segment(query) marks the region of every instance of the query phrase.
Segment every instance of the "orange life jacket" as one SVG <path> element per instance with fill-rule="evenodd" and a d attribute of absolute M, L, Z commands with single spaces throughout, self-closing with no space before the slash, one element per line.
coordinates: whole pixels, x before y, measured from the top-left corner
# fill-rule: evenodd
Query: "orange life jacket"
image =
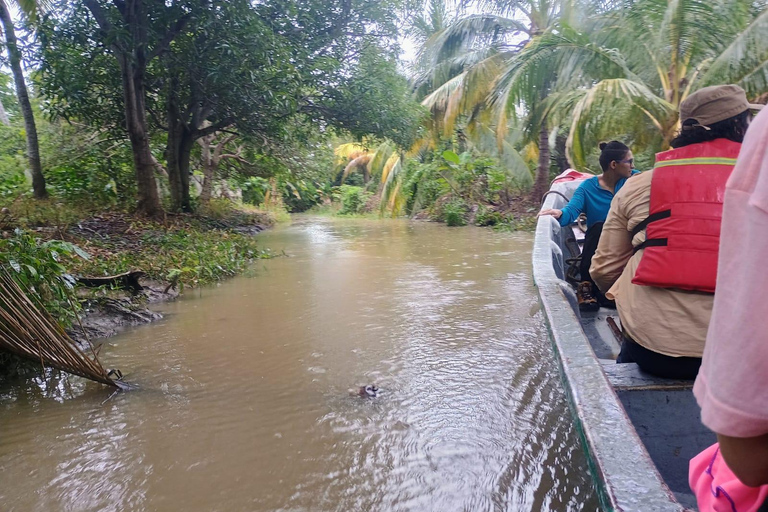
<path fill-rule="evenodd" d="M 657 154 L 651 185 L 649 216 L 632 231 L 633 236 L 642 230 L 646 229 L 646 241 L 635 248 L 635 252 L 644 249 L 641 259 L 632 282 L 633 284 L 714 293 L 715 289 L 723 201 L 726 183 L 735 165 L 742 144 L 725 139 L 717 139 L 713 141 L 689 145 Z"/>

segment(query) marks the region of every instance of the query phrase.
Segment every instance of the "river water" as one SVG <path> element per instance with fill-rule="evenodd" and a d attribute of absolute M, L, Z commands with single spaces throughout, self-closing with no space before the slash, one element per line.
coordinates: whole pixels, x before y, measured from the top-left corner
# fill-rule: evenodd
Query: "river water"
<path fill-rule="evenodd" d="M 302 218 L 260 236 L 264 245 L 288 256 L 256 263 L 251 275 L 229 280 L 215 287 L 189 292 L 183 300 L 160 306 L 166 318 L 108 340 L 101 357 L 106 366 L 122 368 L 126 379 L 141 389 L 113 396 L 100 386 L 77 378 L 18 383 L 0 389 L 0 510 L 5 511 L 483 511 L 595 511 L 597 503 L 559 379 L 531 281 L 531 234 L 502 234 L 480 228 L 452 228 L 428 223 Z M 374 383 L 381 389 L 378 399 L 351 397 L 347 389 Z"/>

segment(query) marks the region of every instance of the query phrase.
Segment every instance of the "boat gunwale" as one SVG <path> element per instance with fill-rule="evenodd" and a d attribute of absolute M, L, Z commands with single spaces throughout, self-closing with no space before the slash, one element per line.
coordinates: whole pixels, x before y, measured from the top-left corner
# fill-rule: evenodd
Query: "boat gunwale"
<path fill-rule="evenodd" d="M 553 217 L 545 216 L 538 219 L 533 248 L 533 274 L 548 332 L 558 364 L 569 405 L 595 484 L 602 509 L 612 511 L 663 512 L 688 510 L 679 504 L 656 468 L 622 405 L 618 396 L 608 380 L 582 328 L 579 317 L 561 288 L 564 282 L 556 275 L 553 264 L 553 247 L 557 222 Z M 544 208 L 554 208 L 563 200 L 553 194 L 546 198 Z M 550 190 L 568 194 L 568 187 L 555 184 Z"/>

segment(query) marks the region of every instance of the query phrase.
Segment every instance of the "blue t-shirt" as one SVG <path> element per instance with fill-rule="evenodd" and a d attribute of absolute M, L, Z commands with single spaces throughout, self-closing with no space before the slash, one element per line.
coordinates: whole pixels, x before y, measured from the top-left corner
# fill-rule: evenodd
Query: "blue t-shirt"
<path fill-rule="evenodd" d="M 588 228 L 598 222 L 604 222 L 607 217 L 611 202 L 614 196 L 623 186 L 628 178 L 622 178 L 616 183 L 613 194 L 599 185 L 598 177 L 596 176 L 584 181 L 576 190 L 573 196 L 566 206 L 562 210 L 562 216 L 558 219 L 560 226 L 565 226 L 575 221 L 582 212 L 586 214 Z M 632 175 L 639 174 L 639 170 L 633 170 Z"/>

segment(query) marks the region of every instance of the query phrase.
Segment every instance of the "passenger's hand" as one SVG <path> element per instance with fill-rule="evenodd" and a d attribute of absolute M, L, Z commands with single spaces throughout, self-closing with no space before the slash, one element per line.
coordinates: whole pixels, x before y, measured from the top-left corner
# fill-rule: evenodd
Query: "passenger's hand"
<path fill-rule="evenodd" d="M 547 209 L 539 212 L 537 216 L 543 216 L 548 215 L 552 216 L 556 219 L 559 219 L 562 215 L 562 211 L 558 209 Z"/>

